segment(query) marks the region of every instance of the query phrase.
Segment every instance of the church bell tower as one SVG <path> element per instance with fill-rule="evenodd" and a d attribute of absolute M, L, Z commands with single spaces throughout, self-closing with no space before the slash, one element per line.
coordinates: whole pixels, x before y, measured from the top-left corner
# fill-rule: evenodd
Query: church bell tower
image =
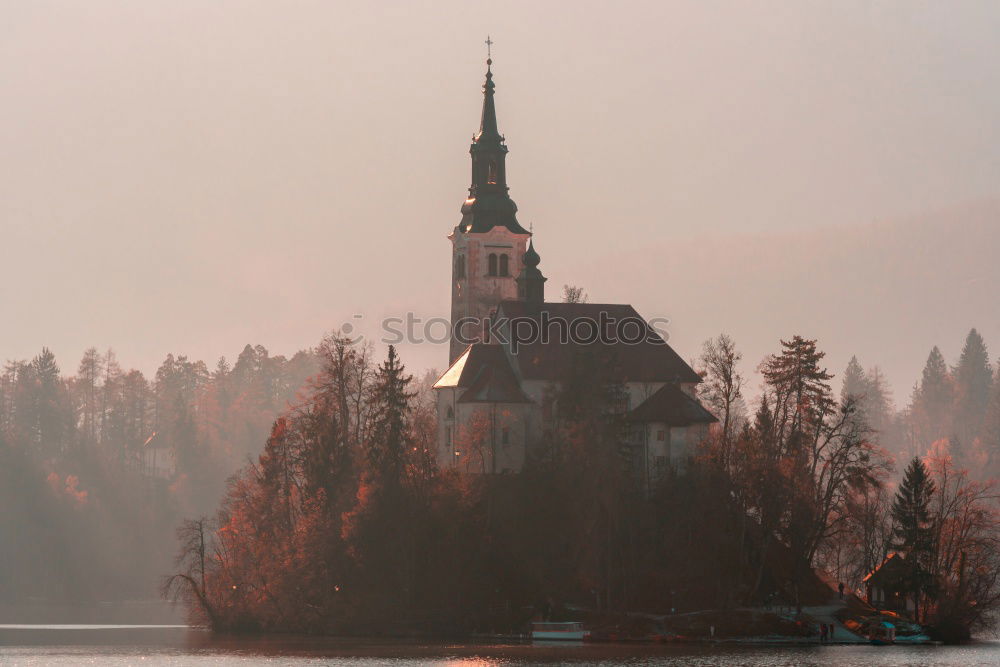
<path fill-rule="evenodd" d="M 508 152 L 503 135 L 498 132 L 495 103 L 495 86 L 491 69 L 492 60 L 488 58 L 480 127 L 471 144 L 471 184 L 468 197 L 461 207 L 462 219 L 448 237 L 452 244 L 452 291 L 451 314 L 452 330 L 449 364 L 461 355 L 468 343 L 480 340 L 483 328 L 482 323 L 502 300 L 519 298 L 517 278 L 523 271 L 526 246 L 531 233 L 520 225 L 516 218 L 517 206 L 508 194 L 505 160 Z"/>

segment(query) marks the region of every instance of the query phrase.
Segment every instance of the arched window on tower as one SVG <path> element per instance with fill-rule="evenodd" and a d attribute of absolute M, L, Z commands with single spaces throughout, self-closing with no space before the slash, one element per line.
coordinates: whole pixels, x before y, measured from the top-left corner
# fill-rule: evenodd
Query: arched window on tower
<path fill-rule="evenodd" d="M 465 278 L 465 260 L 464 255 L 457 255 L 455 262 L 455 278 L 460 279 Z"/>
<path fill-rule="evenodd" d="M 509 276 L 509 259 L 507 254 L 502 254 L 499 258 L 499 276 Z"/>
<path fill-rule="evenodd" d="M 495 160 L 490 160 L 488 164 L 488 173 L 487 184 L 497 184 L 497 164 Z"/>
<path fill-rule="evenodd" d="M 498 271 L 498 263 L 497 254 L 491 253 L 488 257 L 488 276 L 496 276 Z"/>

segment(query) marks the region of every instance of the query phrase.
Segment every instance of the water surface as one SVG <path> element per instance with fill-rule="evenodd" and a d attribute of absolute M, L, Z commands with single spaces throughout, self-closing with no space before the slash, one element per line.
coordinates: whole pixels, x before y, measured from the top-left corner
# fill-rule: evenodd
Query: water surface
<path fill-rule="evenodd" d="M 292 667 L 318 665 L 363 667 L 382 665 L 397 667 L 434 665 L 623 664 L 636 665 L 714 667 L 733 664 L 754 667 L 842 666 L 941 667 L 1000 665 L 1000 642 L 988 642 L 956 647 L 930 646 L 757 646 L 559 645 L 448 643 L 326 639 L 289 637 L 247 638 L 216 637 L 205 631 L 178 626 L 82 625 L 8 625 L 0 625 L 0 665 L 48 666 L 93 665 L 164 667 L 229 666 L 257 664 Z"/>

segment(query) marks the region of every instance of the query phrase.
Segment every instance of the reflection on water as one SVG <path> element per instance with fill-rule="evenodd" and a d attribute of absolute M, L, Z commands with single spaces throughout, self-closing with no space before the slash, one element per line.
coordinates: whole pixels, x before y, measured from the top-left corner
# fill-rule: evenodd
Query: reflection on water
<path fill-rule="evenodd" d="M 725 665 L 756 667 L 840 666 L 859 667 L 878 665 L 890 667 L 958 667 L 1000 664 L 1000 642 L 990 642 L 958 647 L 913 646 L 909 647 L 835 646 L 766 647 L 611 645 L 450 644 L 446 643 L 349 640 L 286 637 L 274 638 L 220 638 L 203 631 L 177 626 L 52 626 L 0 625 L 0 664 L 33 666 L 94 664 L 118 666 L 143 664 L 152 667 L 225 666 L 259 664 L 279 666 L 330 665 L 372 666 L 447 665 L 604 664 L 623 663 L 638 665 L 714 667 Z"/>

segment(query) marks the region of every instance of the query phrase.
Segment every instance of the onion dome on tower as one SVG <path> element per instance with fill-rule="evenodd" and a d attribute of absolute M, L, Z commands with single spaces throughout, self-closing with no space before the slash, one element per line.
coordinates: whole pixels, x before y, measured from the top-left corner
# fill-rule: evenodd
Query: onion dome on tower
<path fill-rule="evenodd" d="M 523 268 L 516 280 L 518 287 L 518 298 L 522 301 L 533 304 L 544 304 L 544 284 L 547 279 L 542 275 L 541 271 L 537 268 L 540 262 L 540 257 L 533 247 L 533 241 L 529 241 L 529 246 L 523 257 Z"/>

